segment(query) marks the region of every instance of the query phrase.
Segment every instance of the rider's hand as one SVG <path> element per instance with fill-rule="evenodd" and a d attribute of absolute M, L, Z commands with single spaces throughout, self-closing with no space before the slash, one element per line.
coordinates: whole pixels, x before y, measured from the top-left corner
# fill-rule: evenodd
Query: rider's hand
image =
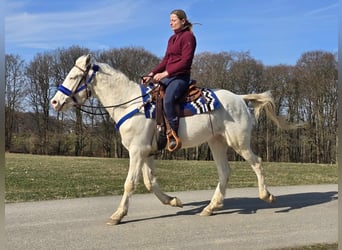
<path fill-rule="evenodd" d="M 141 84 L 146 85 L 147 85 L 152 81 L 153 73 L 152 72 L 146 76 L 144 76 L 140 79 L 142 79 Z"/>
<path fill-rule="evenodd" d="M 163 72 L 155 74 L 153 77 L 153 81 L 157 83 L 160 82 L 160 81 L 168 76 L 168 72 L 167 71 L 163 71 Z"/>

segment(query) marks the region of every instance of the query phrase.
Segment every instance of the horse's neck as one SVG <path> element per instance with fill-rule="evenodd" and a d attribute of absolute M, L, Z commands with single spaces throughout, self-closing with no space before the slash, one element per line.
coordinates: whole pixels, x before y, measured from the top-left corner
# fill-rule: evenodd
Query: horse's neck
<path fill-rule="evenodd" d="M 96 75 L 96 79 L 93 85 L 94 96 L 95 95 L 103 106 L 110 106 L 119 105 L 128 102 L 134 98 L 141 96 L 139 85 L 131 81 L 122 73 L 111 68 L 107 65 L 101 64 L 99 68 L 103 68 L 106 72 L 100 72 Z M 133 105 L 137 106 L 136 101 L 135 102 L 126 104 L 116 108 L 106 108 L 111 117 L 115 120 L 119 118 Z"/>

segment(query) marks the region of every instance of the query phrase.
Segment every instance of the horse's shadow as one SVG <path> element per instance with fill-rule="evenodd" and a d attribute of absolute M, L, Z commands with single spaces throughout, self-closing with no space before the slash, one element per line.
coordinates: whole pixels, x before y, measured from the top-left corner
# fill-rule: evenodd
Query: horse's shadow
<path fill-rule="evenodd" d="M 228 198 L 224 200 L 223 204 L 223 208 L 218 211 L 214 212 L 214 214 L 230 214 L 234 213 L 241 214 L 255 214 L 258 210 L 267 209 L 276 209 L 275 213 L 281 213 L 290 212 L 293 210 L 313 206 L 330 202 L 334 200 L 338 199 L 337 193 L 339 192 L 333 191 L 329 192 L 316 192 L 302 193 L 282 195 L 276 197 L 276 201 L 270 204 L 263 201 L 258 198 L 243 197 L 241 198 Z M 209 204 L 210 200 L 203 201 L 199 201 L 191 202 L 183 204 L 183 208 L 192 207 L 186 210 L 180 211 L 174 214 L 165 215 L 140 219 L 123 221 L 122 224 L 126 223 L 170 217 L 182 215 L 193 215 L 198 214 Z"/>
<path fill-rule="evenodd" d="M 330 192 L 316 192 L 304 193 L 281 195 L 276 197 L 276 201 L 270 204 L 263 201 L 258 198 L 229 198 L 224 200 L 223 208 L 217 213 L 224 214 L 236 213 L 241 214 L 251 214 L 256 212 L 261 209 L 270 209 L 268 208 L 277 209 L 274 213 L 280 213 L 289 212 L 292 210 L 298 209 L 306 207 L 313 206 L 329 202 L 337 199 L 337 191 L 332 191 Z M 190 215 L 200 213 L 204 207 L 208 205 L 210 201 L 208 199 L 207 201 L 197 202 L 192 202 L 183 205 L 186 206 L 196 206 L 196 208 L 185 211 L 178 212 L 178 214 Z"/>

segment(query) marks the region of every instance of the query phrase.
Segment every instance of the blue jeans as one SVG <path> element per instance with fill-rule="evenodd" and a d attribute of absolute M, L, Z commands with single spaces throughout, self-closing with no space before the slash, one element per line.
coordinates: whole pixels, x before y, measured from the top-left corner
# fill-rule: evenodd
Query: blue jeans
<path fill-rule="evenodd" d="M 190 76 L 174 76 L 176 77 L 166 78 L 161 81 L 165 88 L 164 102 L 163 105 L 165 114 L 168 121 L 172 129 L 177 133 L 178 129 L 179 122 L 176 110 L 176 105 L 178 100 L 185 94 L 188 89 L 189 86 Z"/>

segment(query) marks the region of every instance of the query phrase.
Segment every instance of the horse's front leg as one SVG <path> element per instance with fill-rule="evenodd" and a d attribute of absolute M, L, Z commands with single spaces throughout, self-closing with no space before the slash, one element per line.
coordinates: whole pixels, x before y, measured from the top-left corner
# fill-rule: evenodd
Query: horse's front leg
<path fill-rule="evenodd" d="M 176 197 L 172 197 L 162 192 L 160 188 L 156 178 L 154 174 L 155 168 L 154 160 L 153 156 L 146 158 L 146 161 L 143 166 L 143 175 L 144 183 L 148 191 L 152 191 L 161 202 L 166 205 L 170 205 L 176 207 L 183 207 L 182 203 L 180 199 Z"/>
<path fill-rule="evenodd" d="M 125 215 L 127 215 L 129 204 L 129 199 L 135 190 L 137 185 L 138 185 L 140 173 L 141 173 L 142 163 L 141 157 L 139 153 L 134 153 L 136 154 L 131 154 L 128 174 L 124 185 L 124 193 L 122 197 L 121 201 L 117 209 L 111 216 L 108 222 L 106 223 L 109 225 L 115 225 L 119 223 Z"/>

